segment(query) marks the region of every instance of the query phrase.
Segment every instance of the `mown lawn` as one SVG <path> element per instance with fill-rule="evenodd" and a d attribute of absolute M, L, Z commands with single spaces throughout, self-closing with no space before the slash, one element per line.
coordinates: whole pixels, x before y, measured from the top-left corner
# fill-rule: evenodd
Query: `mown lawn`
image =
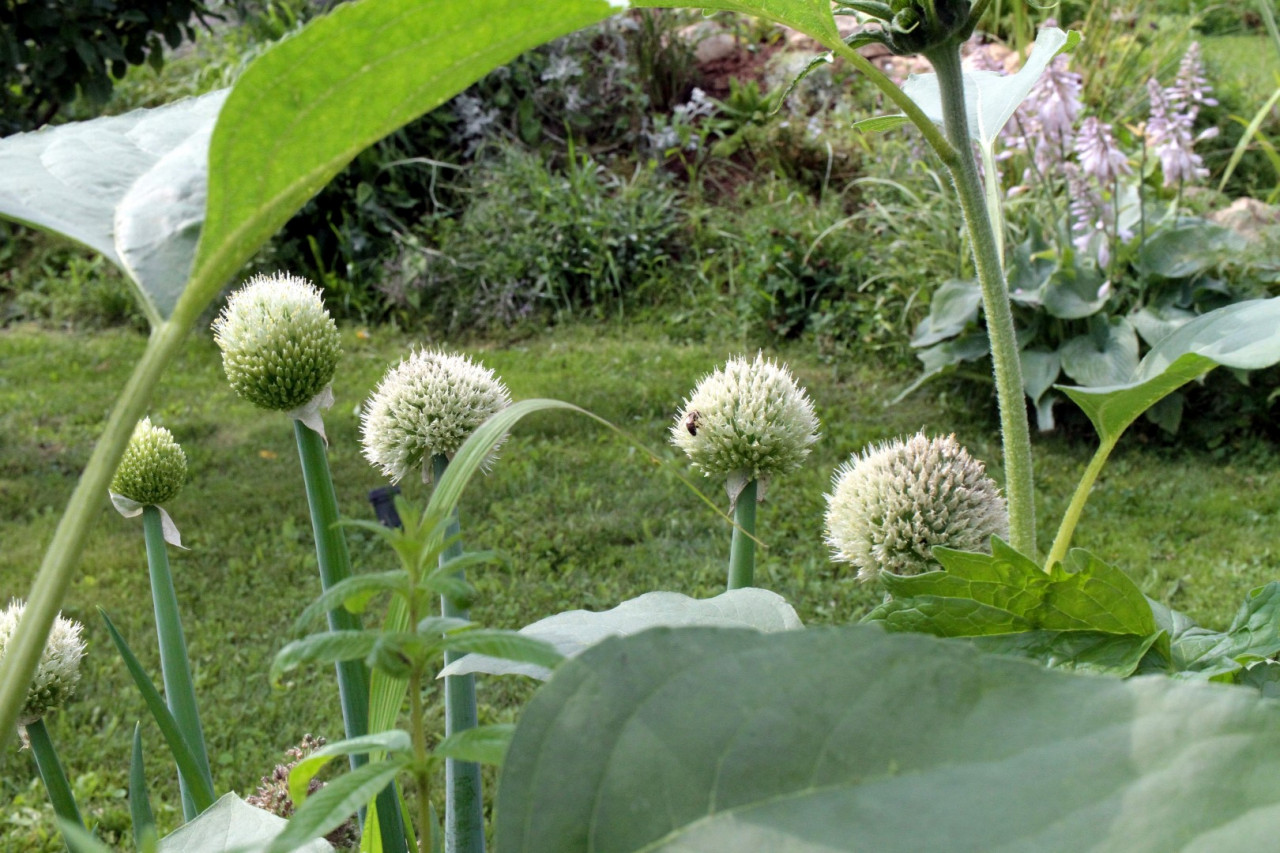
<path fill-rule="evenodd" d="M 733 341 L 671 342 L 657 326 L 568 327 L 512 344 L 473 343 L 466 348 L 504 376 L 516 399 L 550 395 L 588 407 L 628 431 L 667 466 L 584 417 L 540 414 L 519 426 L 491 473 L 470 491 L 461 510 L 468 547 L 500 550 L 509 562 L 476 575 L 475 621 L 513 628 L 565 608 L 605 609 L 644 591 L 663 588 L 705 597 L 722 590 L 730 530 L 672 472 L 687 469 L 665 442 L 675 407 L 704 373 L 742 348 Z M 206 331 L 194 335 L 156 393 L 151 414 L 174 432 L 189 456 L 191 482 L 169 508 L 191 550 L 171 553 L 218 790 L 250 793 L 282 752 L 308 732 L 338 737 L 339 713 L 329 671 L 302 671 L 281 691 L 267 684 L 270 657 L 288 638 L 292 619 L 318 590 L 305 501 L 288 422 L 236 400 L 223 380 L 217 352 Z M 1280 512 L 1280 457 L 1259 441 L 1233 457 L 1130 441 L 1097 487 L 1076 543 L 1129 571 L 1145 590 L 1212 626 L 1223 627 L 1247 590 L 1278 576 L 1271 538 Z M 941 395 L 944 384 L 925 390 L 894 407 L 884 404 L 911 380 L 910 373 L 862 357 L 830 364 L 809 348 L 781 352 L 815 400 L 825 434 L 804 470 L 772 485 L 760 514 L 761 554 L 758 582 L 788 597 L 807 623 L 845 623 L 856 619 L 879 597 L 828 561 L 822 539 L 823 496 L 835 466 L 867 443 L 918 430 L 955 432 L 974 454 L 998 468 L 999 449 L 991 400 Z M 127 331 L 80 335 L 14 328 L 0 333 L 0 596 L 23 596 L 93 440 L 144 339 Z M 103 508 L 64 611 L 85 623 L 89 649 L 79 698 L 49 723 L 89 817 L 110 834 L 126 831 L 125 778 L 132 725 L 146 713 L 105 635 L 95 608 L 106 608 L 147 665 L 158 674 L 141 527 L 114 514 L 103 495 Z M 344 365 L 335 381 L 336 405 L 326 418 L 334 476 L 344 514 L 370 519 L 367 490 L 383 484 L 359 453 L 357 408 L 388 366 L 416 342 L 403 333 L 347 328 Z M 6 802 L 0 849 L 55 850 L 49 813 L 29 759 L 8 742 L 0 753 L 0 798 Z M 1080 437 L 1036 437 L 1042 542 L 1046 545 L 1091 447 Z M 143 720 L 153 794 L 164 826 L 176 823 L 176 790 L 155 725 Z M 514 719 L 530 682 L 481 680 L 481 720 Z M 357 530 L 349 536 L 358 570 L 390 568 L 390 554 Z M 722 484 L 698 480 L 708 495 L 723 505 Z M 424 497 L 422 484 L 407 483 L 408 497 Z"/>

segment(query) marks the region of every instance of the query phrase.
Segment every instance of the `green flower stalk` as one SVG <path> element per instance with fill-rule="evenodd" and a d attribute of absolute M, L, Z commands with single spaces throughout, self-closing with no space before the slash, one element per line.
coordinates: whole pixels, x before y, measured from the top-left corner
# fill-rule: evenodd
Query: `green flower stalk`
<path fill-rule="evenodd" d="M 443 477 L 449 459 L 478 426 L 511 403 L 509 391 L 491 370 L 462 355 L 427 349 L 414 352 L 386 374 L 363 410 L 361 426 L 365 457 L 394 483 L 414 472 L 419 472 L 424 482 Z M 478 763 L 446 759 L 445 849 L 450 853 L 479 853 L 485 849 L 482 788 Z M 446 736 L 477 727 L 474 675 L 445 677 L 445 710 Z M 457 537 L 460 528 L 455 510 L 445 536 L 455 540 L 439 557 L 440 565 L 463 554 Z M 467 618 L 467 609 L 446 596 L 441 596 L 441 614 L 446 617 Z M 459 656 L 456 652 L 445 652 L 446 665 Z"/>
<path fill-rule="evenodd" d="M 751 586 L 754 570 L 755 502 L 763 499 L 765 489 L 772 478 L 798 469 L 819 437 L 819 426 L 812 402 L 787 369 L 758 353 L 752 362 L 743 357 L 731 359 L 725 366 L 703 378 L 682 406 L 670 430 L 671 441 L 688 455 L 694 467 L 707 476 L 724 476 L 736 523 L 731 547 L 728 589 Z"/>
<path fill-rule="evenodd" d="M 419 472 L 425 482 L 431 480 L 433 456 L 450 457 L 474 430 L 492 415 L 510 404 L 510 393 L 493 372 L 467 357 L 429 349 L 414 352 L 386 374 L 362 412 L 362 438 L 366 459 L 395 484 L 412 472 Z"/>
<path fill-rule="evenodd" d="M 168 429 L 151 424 L 150 418 L 144 418 L 136 426 L 110 487 L 113 504 L 125 517 L 142 516 L 166 703 L 195 757 L 199 772 L 212 789 L 212 776 L 195 694 L 186 643 L 165 543 L 181 547 L 181 539 L 167 513 L 158 505 L 176 498 L 187 478 L 187 457 Z M 185 778 L 179 773 L 179 785 L 185 821 L 193 820 L 200 812 Z"/>
<path fill-rule="evenodd" d="M 899 439 L 872 447 L 843 464 L 835 474 L 833 492 L 827 496 L 826 538 L 836 561 L 853 564 L 861 581 L 871 581 L 883 572 L 901 575 L 914 575 L 939 568 L 931 553 L 937 545 L 964 551 L 988 550 L 991 536 L 1008 536 L 1008 508 L 996 485 L 985 473 L 984 466 L 957 443 L 954 436 L 928 438 L 921 432 L 904 441 Z"/>
<path fill-rule="evenodd" d="M 284 273 L 255 277 L 229 296 L 226 307 L 213 324 L 214 337 L 222 353 L 224 371 L 235 393 L 261 408 L 285 412 L 292 418 L 311 518 L 323 591 L 351 576 L 349 552 L 339 522 L 336 494 L 326 456 L 327 443 L 319 411 L 333 403 L 330 387 L 341 353 L 339 333 L 322 300 L 320 290 L 302 278 Z M 369 672 L 362 660 L 337 662 L 336 667 L 345 734 L 348 739 L 368 734 Z M 390 786 L 378 796 L 384 851 L 404 850 L 397 794 Z M 330 630 L 360 630 L 360 618 L 340 606 L 326 614 Z M 353 769 L 365 763 L 367 757 L 358 753 L 349 759 Z"/>
<path fill-rule="evenodd" d="M 18 723 L 30 748 L 56 814 L 60 819 L 84 827 L 71 787 L 43 720 L 48 713 L 61 707 L 73 696 L 80 677 L 79 667 L 84 653 L 81 624 L 59 614 L 46 641 L 33 679 L 27 690 L 18 718 Z M 7 647 L 15 631 L 25 605 L 15 599 L 0 613 L 0 661 L 4 658 Z"/>

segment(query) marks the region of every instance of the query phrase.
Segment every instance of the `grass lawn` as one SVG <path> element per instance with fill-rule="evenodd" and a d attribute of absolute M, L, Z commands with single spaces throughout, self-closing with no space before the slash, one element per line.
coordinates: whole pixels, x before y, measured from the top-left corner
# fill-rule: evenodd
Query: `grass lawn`
<path fill-rule="evenodd" d="M 192 481 L 169 508 L 191 550 L 170 552 L 218 789 L 250 793 L 287 748 L 309 731 L 335 739 L 342 731 L 331 671 L 303 670 L 281 691 L 267 684 L 270 657 L 289 637 L 290 623 L 318 589 L 307 511 L 290 426 L 283 416 L 259 412 L 232 396 L 207 331 L 190 340 L 154 397 L 152 418 L 170 428 L 188 453 Z M 723 589 L 730 529 L 663 466 L 586 418 L 540 413 L 519 426 L 490 475 L 473 486 L 461 509 L 467 546 L 500 550 L 510 562 L 474 577 L 479 595 L 471 617 L 484 625 L 514 628 L 566 608 L 605 609 L 642 592 L 662 588 L 705 597 Z M 1146 591 L 1213 627 L 1223 627 L 1247 590 L 1277 577 L 1271 535 L 1280 513 L 1280 459 L 1260 442 L 1229 458 L 1127 442 L 1096 489 L 1076 542 L 1128 571 Z M 781 353 L 813 396 L 825 434 L 804 470 L 771 486 L 758 523 L 764 542 L 757 582 L 787 596 L 808 624 L 855 621 L 879 597 L 828 560 L 822 538 L 823 497 L 835 466 L 866 444 L 919 429 L 952 432 L 999 477 L 993 401 L 944 396 L 936 385 L 891 408 L 885 406 L 911 375 L 861 357 L 832 365 L 799 348 Z M 0 333 L 0 598 L 23 596 L 95 436 L 145 339 L 128 331 L 78 335 L 14 328 Z M 93 610 L 104 606 L 158 678 L 141 523 L 118 517 L 106 497 L 64 612 L 85 623 L 89 649 L 78 699 L 48 722 L 88 818 L 108 835 L 127 832 L 125 785 L 132 725 L 142 718 L 153 795 L 163 829 L 177 823 L 176 792 L 162 744 Z M 732 341 L 673 342 L 644 324 L 567 328 L 512 344 L 467 347 L 504 378 L 516 399 L 548 395 L 577 403 L 617 423 L 678 470 L 687 470 L 666 442 L 666 430 L 678 404 L 702 375 L 741 348 Z M 372 518 L 365 494 L 382 483 L 360 454 L 356 408 L 387 368 L 416 341 L 400 332 L 344 330 L 345 360 L 335 383 L 336 405 L 327 416 L 331 462 L 344 514 Z M 56 850 L 48 808 L 29 759 L 8 742 L 0 753 L 0 799 L 14 804 L 4 811 L 0 850 Z M 1041 547 L 1046 546 L 1092 445 L 1080 438 L 1037 436 Z M 534 685 L 522 680 L 480 679 L 481 722 L 512 719 Z M 360 531 L 348 534 L 357 570 L 390 569 L 392 556 Z M 717 503 L 725 504 L 721 483 L 698 481 Z M 406 495 L 421 498 L 425 487 L 408 482 Z"/>

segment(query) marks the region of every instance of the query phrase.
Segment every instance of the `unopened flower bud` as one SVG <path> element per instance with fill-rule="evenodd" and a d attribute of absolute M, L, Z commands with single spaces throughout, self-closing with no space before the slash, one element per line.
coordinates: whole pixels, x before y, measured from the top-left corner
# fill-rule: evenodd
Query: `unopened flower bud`
<path fill-rule="evenodd" d="M 178 494 L 185 482 L 187 473 L 187 461 L 185 453 L 167 428 L 153 425 L 148 417 L 138 422 L 128 445 L 110 485 L 110 491 L 142 505 L 158 505 L 168 502 Z"/>
<path fill-rule="evenodd" d="M 329 384 L 335 372 L 341 352 L 339 335 L 336 325 L 324 307 L 319 290 L 303 279 L 282 273 L 274 276 L 256 276 L 229 297 L 225 308 L 212 325 L 215 339 L 222 352 L 224 370 L 233 389 L 243 398 L 262 408 L 281 411 L 291 411 L 307 404 Z"/>

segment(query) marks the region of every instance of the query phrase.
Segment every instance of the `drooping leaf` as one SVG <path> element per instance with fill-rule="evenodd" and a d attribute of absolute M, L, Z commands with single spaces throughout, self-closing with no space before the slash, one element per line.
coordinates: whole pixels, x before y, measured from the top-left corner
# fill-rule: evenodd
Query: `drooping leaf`
<path fill-rule="evenodd" d="M 478 629 L 461 632 L 447 636 L 442 642 L 443 647 L 449 651 L 504 660 L 512 663 L 535 667 L 546 671 L 558 665 L 565 658 L 553 645 L 545 640 L 518 632 L 493 629 Z"/>
<path fill-rule="evenodd" d="M 0 215 L 75 240 L 99 252 L 124 271 L 136 288 L 141 305 L 153 326 L 169 316 L 186 283 L 204 215 L 207 178 L 206 158 L 214 125 L 228 92 L 224 90 L 157 108 L 51 127 L 0 140 Z"/>
<path fill-rule="evenodd" d="M 663 629 L 605 641 L 562 667 L 526 708 L 505 761 L 496 822 L 497 847 L 507 853 L 771 851 L 826 853 L 835 850 L 874 850 L 882 853 L 1100 850 L 1131 851 L 1267 849 L 1280 810 L 1280 709 L 1250 692 L 1153 678 L 1124 681 L 1049 671 L 948 641 L 852 627 L 767 634 L 719 629 Z"/>
<path fill-rule="evenodd" d="M 1126 575 L 1083 551 L 1070 551 L 1065 566 L 1057 565 L 1049 572 L 994 538 L 992 555 L 934 548 L 934 555 L 946 570 L 912 576 L 882 575 L 881 580 L 891 597 L 869 613 L 864 621 L 882 623 L 888 630 L 927 633 L 945 637 L 968 637 L 1015 634 L 1035 631 L 1130 635 L 1146 642 L 1158 632 L 1148 601 Z M 1045 636 L 1037 642 L 1043 648 L 1052 638 Z M 1059 648 L 1065 648 L 1066 640 L 1055 640 Z"/>
<path fill-rule="evenodd" d="M 277 653 L 270 670 L 270 680 L 277 685 L 284 674 L 304 663 L 335 663 L 341 661 L 362 659 L 371 653 L 381 637 L 381 632 L 374 630 L 344 630 L 321 632 L 289 643 Z"/>
<path fill-rule="evenodd" d="M 1168 640 L 1159 651 L 1159 658 L 1149 662 L 1156 668 L 1182 677 L 1219 679 L 1227 675 L 1233 680 L 1241 680 L 1248 666 L 1280 655 L 1280 582 L 1272 582 L 1249 593 L 1226 630 L 1219 632 L 1201 627 L 1184 614 L 1162 606 L 1152 608 Z"/>
<path fill-rule="evenodd" d="M 334 779 L 308 798 L 297 810 L 285 828 L 266 849 L 263 853 L 283 853 L 297 849 L 302 843 L 317 839 L 336 828 L 363 806 L 367 804 L 413 761 L 412 756 L 398 755 L 389 759 L 373 760 Z"/>
<path fill-rule="evenodd" d="M 915 348 L 927 347 L 958 335 L 977 320 L 982 299 L 981 289 L 976 281 L 952 279 L 942 284 L 934 293 L 931 301 L 930 312 L 918 325 L 910 343 Z"/>
<path fill-rule="evenodd" d="M 468 729 L 453 733 L 442 740 L 432 753 L 438 757 L 501 766 L 515 728 L 514 724 L 494 724 Z"/>
<path fill-rule="evenodd" d="M 290 771 L 288 783 L 290 797 L 296 805 L 302 803 L 307 797 L 307 789 L 314 776 L 330 761 L 336 757 L 377 752 L 396 754 L 412 752 L 411 736 L 402 730 L 390 730 L 375 734 L 329 743 L 297 762 Z"/>
<path fill-rule="evenodd" d="M 1072 263 L 1057 266 L 1045 283 L 1040 295 L 1044 309 L 1051 316 L 1063 319 L 1080 319 L 1093 316 L 1108 302 L 1110 290 L 1100 272 L 1093 268 Z"/>
<path fill-rule="evenodd" d="M 1173 225 L 1160 228 L 1142 243 L 1134 263 L 1142 275 L 1166 278 L 1185 278 L 1201 274 L 1229 260 L 1247 247 L 1247 239 L 1227 227 L 1201 219 L 1183 218 Z"/>
<path fill-rule="evenodd" d="M 1115 634 L 1092 631 L 1063 631 L 1035 630 L 1012 634 L 990 635 L 970 638 L 970 642 L 983 651 L 995 654 L 1008 654 L 1031 659 L 1048 668 L 1124 677 L 1134 674 L 1148 651 L 1159 639 L 1159 633 L 1142 636 L 1131 634 Z"/>
<path fill-rule="evenodd" d="M 795 630 L 803 627 L 793 608 L 780 596 L 767 590 L 744 588 L 726 592 L 712 598 L 701 600 L 670 592 L 649 592 L 602 613 L 576 610 L 553 615 L 523 628 L 518 633 L 550 643 L 563 657 L 573 657 L 607 637 L 631 635 L 656 626 L 672 627 L 696 625 L 751 628 L 764 632 Z M 442 672 L 441 676 L 472 673 L 521 674 L 545 680 L 551 673 L 546 667 L 472 654 L 450 663 Z"/>
<path fill-rule="evenodd" d="M 1025 100 L 1054 57 L 1064 49 L 1070 49 L 1080 38 L 1074 31 L 1071 36 L 1057 28 L 1047 27 L 1041 29 L 1031 52 L 1020 70 L 1011 76 L 989 71 L 967 71 L 963 74 L 969 133 L 974 141 L 984 146 L 990 146 L 1021 103 Z M 942 124 L 943 118 L 941 94 L 936 74 L 910 75 L 902 88 L 933 122 Z"/>
<path fill-rule="evenodd" d="M 304 609 L 294 622 L 294 631 L 300 631 L 329 611 L 343 605 L 352 614 L 362 612 L 373 595 L 387 591 L 405 594 L 408 588 L 408 578 L 403 568 L 384 572 L 353 575 L 334 584 L 326 590 Z"/>
<path fill-rule="evenodd" d="M 1103 441 L 1113 441 L 1145 410 L 1168 394 L 1218 365 L 1250 370 L 1263 368 L 1280 361 L 1280 298 L 1235 303 L 1199 316 L 1166 335 L 1147 354 L 1127 381 L 1106 388 L 1059 387 L 1087 414 Z"/>
<path fill-rule="evenodd" d="M 233 792 L 224 795 L 211 807 L 194 820 L 162 839 L 159 846 L 160 853 L 237 853 L 244 850 L 257 850 L 280 835 L 288 824 L 286 820 L 262 809 L 250 805 Z M 321 837 L 291 848 L 306 853 L 332 853 L 333 847 Z"/>
<path fill-rule="evenodd" d="M 1039 430 L 1044 431 L 1053 430 L 1052 405 L 1052 396 L 1047 393 L 1056 382 L 1061 370 L 1060 358 L 1056 352 L 1033 349 L 1024 349 L 1019 352 L 1024 392 L 1036 408 Z"/>

